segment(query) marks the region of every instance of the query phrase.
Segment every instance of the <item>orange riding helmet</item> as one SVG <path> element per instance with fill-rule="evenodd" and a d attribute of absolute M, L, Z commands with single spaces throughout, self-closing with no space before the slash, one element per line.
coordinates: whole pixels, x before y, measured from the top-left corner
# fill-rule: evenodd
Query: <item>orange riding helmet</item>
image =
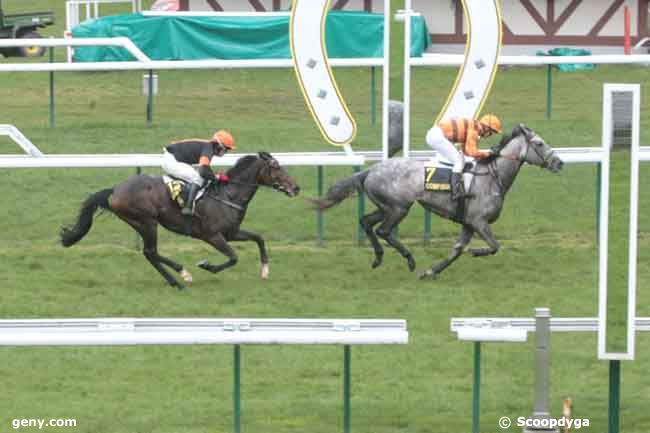
<path fill-rule="evenodd" d="M 210 141 L 210 142 L 214 143 L 218 143 L 222 145 L 226 148 L 230 150 L 236 150 L 235 141 L 232 135 L 228 132 L 224 130 L 217 130 L 214 134 Z"/>
<path fill-rule="evenodd" d="M 502 126 L 501 122 L 496 115 L 492 114 L 486 114 L 480 118 L 479 123 L 487 127 L 493 131 L 497 133 L 502 133 Z"/>

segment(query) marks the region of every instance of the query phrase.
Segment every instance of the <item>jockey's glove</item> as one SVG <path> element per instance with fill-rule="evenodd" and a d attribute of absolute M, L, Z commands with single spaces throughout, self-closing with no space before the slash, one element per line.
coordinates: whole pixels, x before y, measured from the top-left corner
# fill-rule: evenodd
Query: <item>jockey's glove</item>
<path fill-rule="evenodd" d="M 215 176 L 217 182 L 222 183 L 228 183 L 230 180 L 229 176 L 227 174 L 223 173 L 220 173 Z"/>

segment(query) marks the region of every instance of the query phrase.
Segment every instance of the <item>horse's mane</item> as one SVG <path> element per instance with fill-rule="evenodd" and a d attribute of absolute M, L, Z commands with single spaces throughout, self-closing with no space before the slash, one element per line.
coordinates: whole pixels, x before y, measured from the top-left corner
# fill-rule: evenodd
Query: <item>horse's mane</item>
<path fill-rule="evenodd" d="M 227 176 L 231 177 L 235 176 L 247 169 L 248 169 L 250 165 L 259 159 L 259 155 L 247 155 L 242 157 L 237 160 L 234 166 L 227 170 Z"/>
<path fill-rule="evenodd" d="M 527 127 L 522 124 L 517 125 L 508 136 L 504 134 L 498 144 L 491 147 L 492 155 L 485 159 L 481 160 L 487 163 L 492 161 L 499 156 L 501 151 L 506 147 L 509 142 L 518 137 L 525 134 Z"/>

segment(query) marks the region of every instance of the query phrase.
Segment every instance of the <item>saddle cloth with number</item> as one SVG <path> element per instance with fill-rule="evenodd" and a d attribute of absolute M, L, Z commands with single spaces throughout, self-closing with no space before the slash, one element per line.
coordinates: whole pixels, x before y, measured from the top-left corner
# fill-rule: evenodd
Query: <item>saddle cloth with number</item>
<path fill-rule="evenodd" d="M 164 175 L 163 180 L 170 193 L 171 198 L 180 208 L 184 207 L 189 195 L 189 191 L 190 187 L 189 183 L 177 178 L 168 175 Z M 201 188 L 198 192 L 195 199 L 194 203 L 198 202 L 198 201 L 203 195 L 205 191 L 205 188 Z"/>
<path fill-rule="evenodd" d="M 452 164 L 442 159 L 433 158 L 424 163 L 424 189 L 427 191 L 451 191 L 451 186 Z M 468 191 L 474 176 L 471 171 L 475 165 L 473 158 L 470 161 L 466 162 L 463 173 L 463 178 L 466 191 Z"/>

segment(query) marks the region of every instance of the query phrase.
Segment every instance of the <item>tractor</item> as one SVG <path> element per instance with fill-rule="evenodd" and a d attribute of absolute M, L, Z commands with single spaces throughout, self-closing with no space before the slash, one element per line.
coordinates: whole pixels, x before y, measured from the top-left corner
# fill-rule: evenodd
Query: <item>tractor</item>
<path fill-rule="evenodd" d="M 0 38 L 6 39 L 27 38 L 39 38 L 43 37 L 36 30 L 54 24 L 54 12 L 38 12 L 14 14 L 5 14 L 2 7 L 2 0 L 0 0 Z M 14 47 L 0 48 L 0 53 L 6 57 L 12 56 L 27 57 L 35 57 L 42 56 L 45 51 L 45 47 L 35 46 L 28 47 Z"/>

